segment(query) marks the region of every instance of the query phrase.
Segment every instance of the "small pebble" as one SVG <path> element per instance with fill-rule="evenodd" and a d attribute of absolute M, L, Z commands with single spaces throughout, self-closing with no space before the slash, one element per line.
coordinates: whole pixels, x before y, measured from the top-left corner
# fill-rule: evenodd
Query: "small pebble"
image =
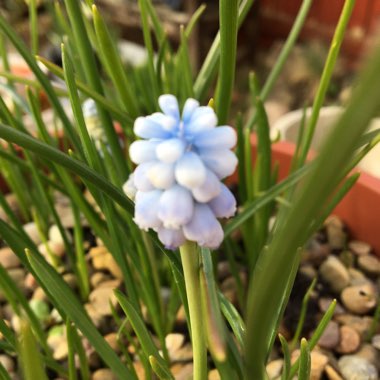
<path fill-rule="evenodd" d="M 97 369 L 92 375 L 91 380 L 118 380 L 118 377 L 115 375 L 113 373 L 110 369 Z"/>
<path fill-rule="evenodd" d="M 98 287 L 100 283 L 110 280 L 110 276 L 109 276 L 102 272 L 96 272 L 90 276 L 90 283 L 93 288 L 94 288 Z"/>
<path fill-rule="evenodd" d="M 331 304 L 333 300 L 333 298 L 321 297 L 318 301 L 318 305 L 321 312 L 323 313 L 327 312 L 327 311 Z M 334 315 L 339 315 L 344 313 L 345 311 L 339 302 L 337 302 L 336 305 L 334 312 Z"/>
<path fill-rule="evenodd" d="M 356 352 L 358 350 L 361 341 L 359 333 L 354 329 L 353 328 L 346 325 L 342 325 L 339 330 L 340 334 L 340 339 L 339 344 L 336 348 L 336 352 L 343 354 L 348 354 Z"/>
<path fill-rule="evenodd" d="M 372 364 L 379 370 L 380 368 L 380 355 L 379 351 L 370 344 L 368 343 L 364 343 L 360 348 L 360 350 L 355 353 L 355 357 L 360 357 L 367 360 Z"/>
<path fill-rule="evenodd" d="M 1 354 L 0 357 L 0 362 L 1 364 L 8 373 L 11 373 L 15 371 L 15 365 L 13 360 L 10 356 L 3 354 Z"/>
<path fill-rule="evenodd" d="M 283 366 L 283 359 L 275 359 L 267 364 L 266 369 L 269 379 L 274 379 L 278 378 L 281 374 Z"/>
<path fill-rule="evenodd" d="M 169 356 L 173 361 L 177 352 L 183 345 L 185 341 L 185 337 L 183 334 L 175 333 L 170 333 L 172 334 L 168 334 L 165 338 L 165 343 L 168 350 Z"/>
<path fill-rule="evenodd" d="M 353 355 L 345 355 L 340 358 L 338 362 L 339 367 L 342 374 L 345 380 L 378 380 L 378 374 L 376 368 L 371 363 L 366 360 L 362 358 L 357 357 Z"/>
<path fill-rule="evenodd" d="M 355 254 L 359 256 L 365 255 L 369 255 L 371 251 L 372 250 L 370 245 L 367 243 L 361 241 L 353 240 L 349 242 L 348 246 L 351 251 Z"/>
<path fill-rule="evenodd" d="M 208 380 L 221 380 L 221 377 L 217 369 L 211 369 L 213 370 L 209 371 L 208 376 Z"/>
<path fill-rule="evenodd" d="M 338 323 L 349 326 L 356 330 L 360 335 L 363 340 L 366 339 L 366 336 L 369 329 L 372 323 L 372 318 L 367 316 L 361 317 L 355 315 L 349 314 L 341 314 L 343 315 L 338 315 L 333 318 L 338 322 Z"/>
<path fill-rule="evenodd" d="M 24 230 L 31 240 L 37 245 L 41 244 L 41 240 L 39 232 L 37 226 L 34 222 L 30 222 L 25 224 L 24 223 L 23 228 Z"/>
<path fill-rule="evenodd" d="M 380 350 L 380 334 L 379 334 L 372 336 L 372 342 L 371 340 L 373 347 L 374 347 L 379 350 Z"/>
<path fill-rule="evenodd" d="M 92 291 L 89 296 L 89 300 L 95 311 L 99 316 L 108 316 L 112 315 L 110 303 L 115 307 L 119 304 L 114 293 L 114 287 L 100 287 L 102 288 L 97 288 Z"/>
<path fill-rule="evenodd" d="M 104 336 L 104 338 L 110 346 L 114 352 L 118 353 L 119 354 L 121 352 L 119 344 L 118 345 L 117 333 L 112 332 Z"/>
<path fill-rule="evenodd" d="M 338 323 L 334 321 L 330 321 L 327 326 L 318 342 L 318 344 L 321 348 L 328 349 L 333 349 L 338 346 L 338 345 L 340 341 L 340 331 Z"/>
<path fill-rule="evenodd" d="M 380 274 L 380 260 L 376 257 L 372 255 L 363 255 L 358 258 L 358 265 L 360 269 L 361 269 L 368 274 L 376 276 Z"/>
<path fill-rule="evenodd" d="M 346 267 L 342 263 L 339 259 L 334 256 L 329 256 L 322 264 L 319 269 L 321 277 L 330 287 L 334 292 L 339 293 L 346 287 L 349 285 L 350 280 L 348 271 Z"/>
<path fill-rule="evenodd" d="M 98 247 L 94 247 L 89 251 L 89 255 L 92 259 L 92 263 L 94 268 L 98 270 L 106 270 L 110 272 L 113 276 L 119 279 L 123 279 L 123 276 L 119 266 L 116 262 L 111 254 L 106 247 L 102 246 Z"/>
<path fill-rule="evenodd" d="M 325 225 L 328 241 L 332 249 L 340 250 L 344 248 L 347 240 L 347 235 L 344 229 L 344 225 L 342 221 L 336 216 L 333 215 L 328 217 L 324 224 Z"/>
<path fill-rule="evenodd" d="M 344 306 L 350 311 L 356 314 L 362 315 L 367 313 L 375 307 L 377 302 L 376 297 L 376 293 L 374 287 L 369 283 L 365 283 L 365 284 L 350 286 L 344 289 L 341 294 L 341 300 Z"/>
<path fill-rule="evenodd" d="M 328 257 L 330 253 L 330 249 L 329 245 L 326 244 L 322 244 L 314 239 L 313 239 L 311 240 L 310 240 L 303 252 L 301 258 L 302 262 L 305 262 L 313 264 L 319 264 Z"/>
<path fill-rule="evenodd" d="M 16 254 L 13 252 L 11 248 L 7 247 L 4 247 L 0 249 L 0 263 L 5 269 L 16 268 L 20 266 L 20 261 Z"/>

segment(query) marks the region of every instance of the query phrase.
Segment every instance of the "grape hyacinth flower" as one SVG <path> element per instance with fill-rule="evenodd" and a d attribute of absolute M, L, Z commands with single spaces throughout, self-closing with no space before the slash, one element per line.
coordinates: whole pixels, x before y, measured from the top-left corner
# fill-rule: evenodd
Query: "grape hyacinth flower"
<path fill-rule="evenodd" d="M 198 100 L 188 98 L 180 115 L 177 98 L 172 95 L 163 95 L 158 98 L 161 111 L 145 117 L 137 118 L 134 125 L 134 133 L 142 139 L 132 143 L 129 150 L 131 159 L 137 166 L 132 176 L 124 186 L 124 191 L 135 199 L 135 221 L 142 230 L 154 229 L 162 243 L 168 248 L 174 249 L 184 244 L 186 240 L 195 242 L 204 247 L 217 248 L 221 243 L 224 236 L 222 228 L 217 218 L 229 218 L 236 212 L 236 201 L 233 195 L 221 180 L 234 172 L 237 164 L 237 158 L 231 150 L 236 143 L 236 132 L 229 126 L 216 127 L 218 118 L 210 106 L 200 106 Z"/>

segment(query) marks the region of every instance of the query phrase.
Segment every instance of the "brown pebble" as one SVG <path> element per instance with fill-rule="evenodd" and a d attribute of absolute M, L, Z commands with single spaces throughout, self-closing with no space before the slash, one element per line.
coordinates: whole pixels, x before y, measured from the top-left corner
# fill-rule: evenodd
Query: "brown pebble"
<path fill-rule="evenodd" d="M 105 368 L 103 369 L 99 369 L 94 372 L 91 377 L 91 380 L 118 380 L 118 377 L 109 369 L 105 369 Z"/>
<path fill-rule="evenodd" d="M 350 314 L 341 314 L 343 315 L 338 315 L 334 318 L 338 323 L 349 326 L 356 330 L 358 332 L 362 339 L 365 339 L 368 331 L 372 323 L 372 318 L 367 316 L 361 317 Z"/>
<path fill-rule="evenodd" d="M 346 354 L 353 353 L 357 351 L 360 345 L 361 340 L 360 337 L 359 333 L 354 329 L 346 325 L 344 325 L 340 327 L 340 340 L 339 344 L 336 348 L 337 353 Z"/>
<path fill-rule="evenodd" d="M 12 251 L 12 249 L 8 247 L 5 247 L 0 249 L 0 263 L 5 269 L 16 268 L 20 266 L 20 261 L 16 254 Z"/>
<path fill-rule="evenodd" d="M 104 336 L 104 338 L 110 346 L 114 352 L 115 352 L 118 354 L 121 352 L 120 347 L 118 343 L 117 333 L 113 332 Z"/>
<path fill-rule="evenodd" d="M 217 369 L 211 369 L 213 370 L 209 371 L 208 376 L 208 380 L 221 380 L 221 377 Z"/>
<path fill-rule="evenodd" d="M 319 269 L 320 274 L 323 281 L 329 285 L 333 292 L 340 293 L 343 289 L 349 285 L 349 274 L 347 269 L 342 263 L 339 259 L 334 256 L 329 256 L 322 264 Z"/>
<path fill-rule="evenodd" d="M 338 346 L 338 345 L 340 341 L 340 331 L 338 323 L 334 321 L 330 321 L 327 326 L 318 342 L 318 344 L 321 348 L 328 349 L 333 349 Z"/>
<path fill-rule="evenodd" d="M 363 270 L 365 272 L 370 275 L 379 275 L 380 273 L 380 260 L 376 257 L 372 255 L 363 255 L 365 256 L 360 256 L 358 259 L 358 264 L 359 268 Z"/>
<path fill-rule="evenodd" d="M 266 371 L 269 378 L 270 379 L 274 379 L 278 378 L 281 374 L 283 367 L 283 363 L 284 363 L 283 359 L 275 359 L 267 364 L 266 367 Z"/>
<path fill-rule="evenodd" d="M 361 241 L 355 240 L 351 241 L 350 241 L 348 245 L 349 249 L 355 254 L 359 256 L 364 255 L 369 255 L 369 254 L 371 251 L 371 246 L 367 243 Z"/>
<path fill-rule="evenodd" d="M 91 274 L 90 283 L 93 288 L 94 288 L 98 287 L 101 282 L 107 281 L 111 279 L 110 276 L 102 272 L 95 272 L 92 276 Z"/>
<path fill-rule="evenodd" d="M 15 368 L 15 365 L 13 360 L 10 356 L 2 354 L 0 356 L 0 362 L 1 364 L 8 373 L 14 372 Z"/>
<path fill-rule="evenodd" d="M 324 224 L 325 225 L 328 241 L 332 249 L 343 249 L 346 243 L 347 238 L 347 234 L 344 230 L 344 225 L 340 218 L 336 216 L 332 215 L 327 218 Z"/>
<path fill-rule="evenodd" d="M 359 315 L 368 313 L 375 307 L 377 302 L 376 297 L 376 292 L 373 285 L 369 283 L 362 283 L 364 284 L 350 286 L 344 289 L 341 294 L 341 300 L 344 306 L 350 311 L 354 313 Z"/>

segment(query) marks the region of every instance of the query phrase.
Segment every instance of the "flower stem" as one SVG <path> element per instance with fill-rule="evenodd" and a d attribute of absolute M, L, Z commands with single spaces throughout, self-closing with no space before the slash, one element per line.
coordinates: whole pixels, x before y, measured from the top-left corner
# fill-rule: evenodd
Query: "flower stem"
<path fill-rule="evenodd" d="M 193 362 L 194 366 L 193 377 L 194 380 L 203 380 L 207 379 L 207 360 L 206 341 L 203 331 L 201 301 L 200 283 L 199 276 L 199 255 L 196 244 L 191 242 L 187 242 L 180 247 L 180 251 L 186 287 L 189 309 L 189 313 L 191 328 L 191 334 L 193 349 Z"/>

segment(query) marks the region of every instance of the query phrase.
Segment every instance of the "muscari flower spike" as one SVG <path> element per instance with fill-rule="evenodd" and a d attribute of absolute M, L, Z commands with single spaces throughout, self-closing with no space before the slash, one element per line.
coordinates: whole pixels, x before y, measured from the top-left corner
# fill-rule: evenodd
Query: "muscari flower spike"
<path fill-rule="evenodd" d="M 129 150 L 131 160 L 138 166 L 123 188 L 127 195 L 135 199 L 135 221 L 142 230 L 154 229 L 162 243 L 168 248 L 174 249 L 185 243 L 186 240 L 196 242 L 201 246 L 216 249 L 221 243 L 224 236 L 222 228 L 217 218 L 229 218 L 236 212 L 236 201 L 233 195 L 221 180 L 234 172 L 237 164 L 237 158 L 231 150 L 236 144 L 236 132 L 229 126 L 217 126 L 217 116 L 210 106 L 200 106 L 196 99 L 188 99 L 185 103 L 181 115 L 176 97 L 172 95 L 163 95 L 158 98 L 161 111 L 145 117 L 137 118 L 134 125 L 134 133 L 142 139 L 132 143 Z"/>

